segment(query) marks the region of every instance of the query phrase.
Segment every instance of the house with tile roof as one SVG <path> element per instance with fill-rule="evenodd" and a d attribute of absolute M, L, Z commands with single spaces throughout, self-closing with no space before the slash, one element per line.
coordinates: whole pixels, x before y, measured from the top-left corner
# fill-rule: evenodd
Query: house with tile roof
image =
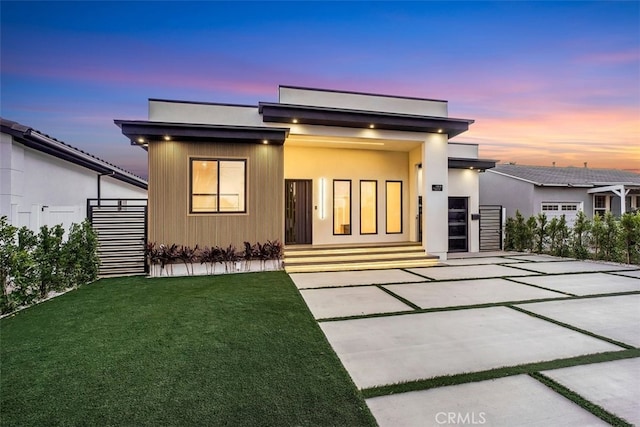
<path fill-rule="evenodd" d="M 10 224 L 20 227 L 25 226 L 36 231 L 42 226 L 53 226 L 61 223 L 67 230 L 72 223 L 79 223 L 87 219 L 88 199 L 147 199 L 147 184 L 146 180 L 103 160 L 30 127 L 10 120 L 0 118 L 1 131 L 0 136 L 0 216 L 6 216 Z"/>
<path fill-rule="evenodd" d="M 610 212 L 617 216 L 640 208 L 640 174 L 622 170 L 580 167 L 530 166 L 510 164 L 500 164 L 480 175 L 480 204 L 485 205 L 499 205 L 505 208 L 507 217 L 515 215 L 517 209 L 526 217 L 544 212 L 549 218 L 565 215 L 566 220 L 571 224 L 580 210 L 590 218 Z"/>

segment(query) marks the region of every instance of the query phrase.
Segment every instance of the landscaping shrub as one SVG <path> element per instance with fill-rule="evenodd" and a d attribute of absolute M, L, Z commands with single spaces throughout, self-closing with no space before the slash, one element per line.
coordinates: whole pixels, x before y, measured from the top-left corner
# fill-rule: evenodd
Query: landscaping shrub
<path fill-rule="evenodd" d="M 224 265 L 224 273 L 230 273 L 238 271 L 238 267 L 242 271 L 250 271 L 251 261 L 260 261 L 260 268 L 265 271 L 267 261 L 273 261 L 275 269 L 282 268 L 283 246 L 278 240 L 272 241 L 268 240 L 265 244 L 257 243 L 253 245 L 249 242 L 244 242 L 242 251 L 238 251 L 232 244 L 226 247 L 214 246 L 204 246 L 201 250 L 197 244 L 194 248 L 187 246 L 180 246 L 173 244 L 169 246 L 152 242 L 146 243 L 146 257 L 156 276 L 160 276 L 164 273 L 168 276 L 173 275 L 173 264 L 180 261 L 184 263 L 187 275 L 194 275 L 194 264 L 199 263 L 205 266 L 205 274 L 216 274 L 216 264 Z M 242 261 L 242 265 L 236 264 Z"/>
<path fill-rule="evenodd" d="M 621 240 L 623 249 L 624 259 L 625 262 L 631 264 L 640 264 L 640 211 L 636 211 L 635 213 L 626 213 L 621 217 L 620 224 Z"/>
<path fill-rule="evenodd" d="M 548 225 L 548 221 L 547 217 L 545 213 L 538 214 L 535 228 L 534 232 L 535 236 L 535 253 L 541 253 L 545 250 L 547 241 L 547 236 L 546 234 Z"/>
<path fill-rule="evenodd" d="M 9 224 L 6 217 L 1 217 L 0 222 L 0 283 L 2 287 L 0 298 L 0 313 L 6 313 L 44 298 L 52 291 L 59 291 L 95 280 L 98 273 L 97 238 L 88 221 L 78 224 L 73 224 L 70 229 L 68 239 L 64 241 L 64 230 L 60 224 L 52 227 L 43 226 L 37 234 L 24 227 L 18 228 Z"/>
<path fill-rule="evenodd" d="M 515 221 L 513 217 L 508 217 L 505 222 L 504 243 L 504 249 L 509 251 L 510 250 L 515 250 L 515 238 L 516 232 Z"/>
<path fill-rule="evenodd" d="M 549 221 L 544 213 L 526 219 L 517 210 L 515 216 L 507 218 L 505 225 L 505 231 L 504 250 L 531 251 L 538 253 L 547 253 L 557 256 L 567 257 L 572 256 L 579 259 L 586 259 L 591 258 L 600 260 L 640 264 L 640 211 L 633 213 L 627 213 L 617 220 L 609 211 L 604 217 L 596 216 L 590 221 L 583 212 L 579 212 L 572 228 L 568 226 L 564 215 L 558 218 L 553 218 Z"/>

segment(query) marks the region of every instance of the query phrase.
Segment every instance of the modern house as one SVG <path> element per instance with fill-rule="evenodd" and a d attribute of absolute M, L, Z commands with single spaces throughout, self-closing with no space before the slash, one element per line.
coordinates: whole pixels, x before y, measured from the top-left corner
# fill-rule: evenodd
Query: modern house
<path fill-rule="evenodd" d="M 449 118 L 447 101 L 284 86 L 279 87 L 279 102 L 261 102 L 256 105 L 238 105 L 153 99 L 149 99 L 149 121 L 114 120 L 132 144 L 149 151 L 149 206 L 148 239 L 158 243 L 196 245 L 224 245 L 279 239 L 289 245 L 389 244 L 403 242 L 421 242 L 425 253 L 446 259 L 448 251 L 478 251 L 479 228 L 476 214 L 479 210 L 478 173 L 495 165 L 494 161 L 479 159 L 477 145 L 449 143 L 449 139 L 466 132 L 474 120 Z"/>
<path fill-rule="evenodd" d="M 118 167 L 25 125 L 2 118 L 0 140 L 0 216 L 8 216 L 9 223 L 18 227 L 25 226 L 35 231 L 45 225 L 50 226 L 61 224 L 67 229 L 73 223 L 79 223 L 87 218 L 87 199 L 109 198 L 126 199 L 147 197 L 147 181 Z"/>
<path fill-rule="evenodd" d="M 610 211 L 616 216 L 640 208 L 640 174 L 621 170 L 597 169 L 582 167 L 562 167 L 528 166 L 509 164 L 500 164 L 480 176 L 480 204 L 485 205 L 500 205 L 506 208 L 506 216 L 514 216 L 517 209 L 526 217 L 536 215 L 543 212 L 550 218 L 564 216 L 571 225 L 578 212 L 582 211 L 590 218 Z"/>

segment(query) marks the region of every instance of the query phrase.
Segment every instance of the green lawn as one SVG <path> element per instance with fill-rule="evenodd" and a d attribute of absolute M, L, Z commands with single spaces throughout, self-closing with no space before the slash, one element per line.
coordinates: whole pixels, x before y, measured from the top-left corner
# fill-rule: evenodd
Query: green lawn
<path fill-rule="evenodd" d="M 54 425 L 128 425 L 339 426 L 376 425 L 373 417 L 286 274 L 281 271 L 210 277 L 151 279 L 139 277 L 101 280 L 0 321 L 1 345 L 0 422 L 3 426 Z"/>

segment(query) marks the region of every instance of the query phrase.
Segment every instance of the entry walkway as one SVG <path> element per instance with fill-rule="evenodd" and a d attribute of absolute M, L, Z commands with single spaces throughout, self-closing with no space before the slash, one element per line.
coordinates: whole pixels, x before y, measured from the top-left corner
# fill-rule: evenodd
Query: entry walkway
<path fill-rule="evenodd" d="M 640 266 L 570 260 L 546 256 L 494 253 L 487 257 L 455 259 L 438 266 L 400 269 L 314 273 L 294 273 L 290 275 L 357 387 L 361 389 L 371 410 L 381 426 L 414 426 L 478 424 L 511 426 L 516 425 L 605 425 L 624 421 L 640 426 Z"/>

